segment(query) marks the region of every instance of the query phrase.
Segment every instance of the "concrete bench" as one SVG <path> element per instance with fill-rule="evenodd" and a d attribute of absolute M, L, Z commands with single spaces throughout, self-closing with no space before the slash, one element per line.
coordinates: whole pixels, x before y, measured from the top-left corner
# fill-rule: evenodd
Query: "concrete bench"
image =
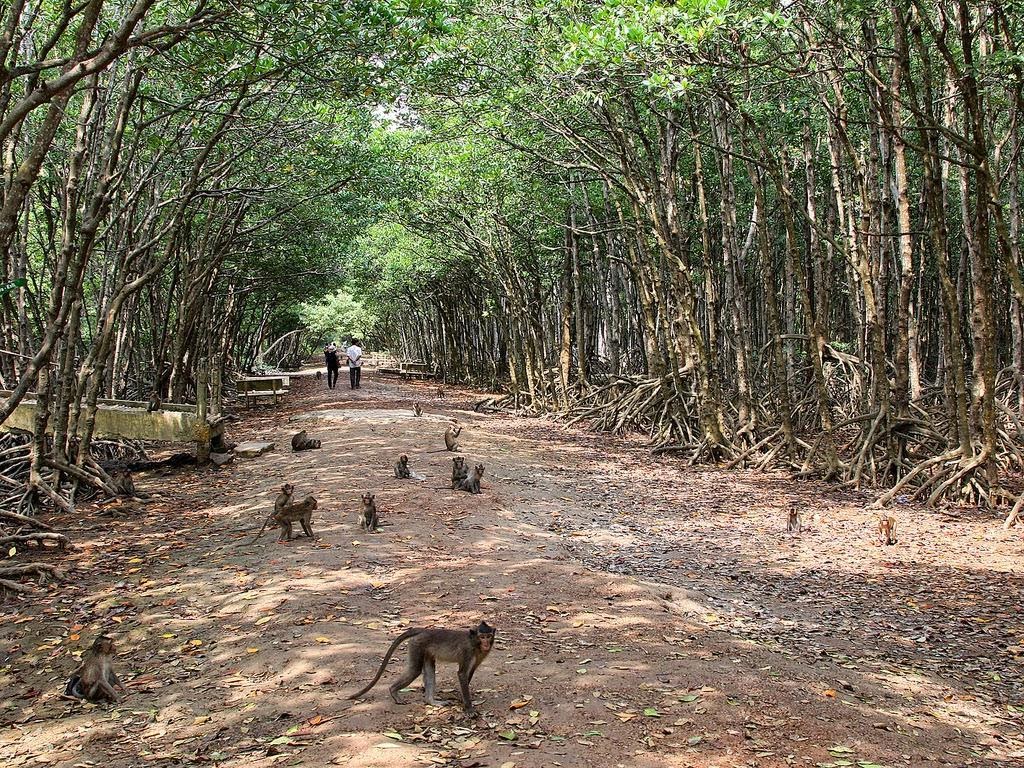
<path fill-rule="evenodd" d="M 261 376 L 250 376 L 244 377 L 240 380 L 251 382 L 259 381 L 278 382 L 281 389 L 283 389 L 286 393 L 290 391 L 290 375 L 286 374 L 270 374 Z"/>
<path fill-rule="evenodd" d="M 435 378 L 436 374 L 427 363 L 418 362 L 400 362 L 397 367 L 380 367 L 376 369 L 378 373 L 386 375 L 393 375 L 400 376 L 404 379 L 415 378 Z"/>
<path fill-rule="evenodd" d="M 415 362 L 400 363 L 400 374 L 404 379 L 413 378 L 434 378 L 435 374 L 426 363 Z"/>
<path fill-rule="evenodd" d="M 289 377 L 273 376 L 251 377 L 238 379 L 236 383 L 238 394 L 244 398 L 247 407 L 249 407 L 260 399 L 271 398 L 276 406 L 279 396 L 287 395 L 288 389 L 285 383 Z"/>

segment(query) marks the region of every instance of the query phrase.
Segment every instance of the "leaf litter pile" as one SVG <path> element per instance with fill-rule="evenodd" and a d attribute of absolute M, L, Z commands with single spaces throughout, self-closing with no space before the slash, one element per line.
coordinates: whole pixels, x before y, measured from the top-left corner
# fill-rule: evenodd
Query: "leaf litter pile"
<path fill-rule="evenodd" d="M 77 547 L 58 560 L 69 581 L 0 602 L 1 766 L 496 766 L 708 766 L 915 766 L 1024 765 L 1024 632 L 1020 533 L 1002 531 L 997 518 L 965 509 L 927 510 L 898 505 L 899 542 L 890 548 L 875 544 L 870 497 L 772 474 L 689 468 L 669 459 L 653 459 L 640 442 L 566 429 L 550 422 L 473 413 L 471 392 L 438 400 L 432 387 L 383 381 L 369 374 L 358 393 L 298 377 L 288 403 L 243 413 L 230 437 L 274 441 L 276 451 L 216 468 L 176 470 L 136 477 L 149 499 L 129 504 L 82 507 L 76 516 L 47 519 L 70 534 Z M 452 707 L 422 704 L 419 681 L 392 703 L 386 689 L 405 662 L 401 648 L 375 689 L 357 702 L 345 698 L 370 679 L 391 640 L 409 626 L 473 627 L 482 618 L 498 628 L 497 646 L 472 679 L 478 718 L 462 716 L 453 667 L 439 665 L 438 685 Z M 119 704 L 98 706 L 61 699 L 62 685 L 95 634 L 113 631 L 120 649 L 114 664 L 130 693 Z M 285 480 L 320 501 L 312 522 L 317 539 L 278 544 L 275 530 L 251 543 Z M 487 465 L 481 496 L 450 491 L 451 454 L 437 450 L 448 417 L 463 423 L 461 455 Z M 359 494 L 375 491 L 384 526 L 376 535 L 358 529 Z M 323 449 L 292 454 L 287 439 L 301 427 L 323 442 Z M 394 479 L 390 465 L 403 451 L 426 481 Z M 785 512 L 791 501 L 802 509 L 805 531 L 785 533 Z M 421 402 L 426 418 L 411 417 L 412 402 Z"/>

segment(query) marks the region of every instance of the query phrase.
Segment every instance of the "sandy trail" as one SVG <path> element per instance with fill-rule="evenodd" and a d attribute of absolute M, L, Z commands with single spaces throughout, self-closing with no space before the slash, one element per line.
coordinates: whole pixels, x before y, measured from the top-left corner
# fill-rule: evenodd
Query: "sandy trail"
<path fill-rule="evenodd" d="M 764 474 L 687 469 L 674 460 L 652 461 L 640 442 L 582 433 L 541 421 L 473 413 L 470 392 L 438 401 L 431 386 L 380 381 L 369 371 L 359 392 L 298 378 L 288 404 L 244 414 L 233 439 L 273 439 L 279 450 L 228 466 L 140 477 L 138 485 L 155 496 L 140 508 L 112 517 L 90 508 L 74 519 L 56 519 L 75 539 L 73 581 L 33 599 L 0 603 L 4 702 L 0 757 L 4 766 L 274 765 L 629 766 L 947 765 L 1022 764 L 1020 637 L 1020 535 L 1003 533 L 993 519 L 917 511 L 901 520 L 901 543 L 891 549 L 873 546 L 864 498 Z M 472 626 L 483 618 L 498 628 L 498 645 L 473 679 L 479 718 L 422 704 L 418 682 L 397 707 L 386 696 L 400 657 L 362 702 L 344 698 L 371 677 L 390 640 L 408 625 Z M 83 706 L 57 697 L 77 651 L 100 629 L 113 626 L 121 641 L 120 667 L 131 694 L 114 707 Z M 284 479 L 321 501 L 313 522 L 319 539 L 277 544 L 274 531 L 249 544 Z M 446 490 L 452 455 L 438 450 L 449 417 L 465 425 L 461 454 L 488 467 L 480 497 Z M 387 525 L 376 536 L 360 533 L 355 518 L 361 491 L 374 490 Z M 791 497 L 804 505 L 811 529 L 798 538 L 784 534 L 783 508 Z M 322 450 L 293 454 L 287 448 L 289 435 L 303 427 L 323 442 Z M 394 480 L 391 465 L 402 451 L 426 481 Z M 457 699 L 453 669 L 441 667 L 438 681 L 447 697 Z M 417 420 L 409 409 L 417 399 L 428 413 Z"/>

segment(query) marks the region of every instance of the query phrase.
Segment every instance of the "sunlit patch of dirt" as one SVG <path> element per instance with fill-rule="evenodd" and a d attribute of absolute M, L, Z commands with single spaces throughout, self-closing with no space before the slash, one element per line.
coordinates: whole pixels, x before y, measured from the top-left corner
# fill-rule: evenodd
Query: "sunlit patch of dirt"
<path fill-rule="evenodd" d="M 669 459 L 652 459 L 640 438 L 620 439 L 561 427 L 549 421 L 473 413 L 477 394 L 450 388 L 438 399 L 435 386 L 381 379 L 369 369 L 358 391 L 298 377 L 282 405 L 243 410 L 230 438 L 272 440 L 278 450 L 222 467 L 148 473 L 136 481 L 152 498 L 114 518 L 89 508 L 53 520 L 79 544 L 65 559 L 72 581 L 0 604 L 1 683 L 8 697 L 0 708 L 2 765 L 138 765 L 554 766 L 774 766 L 811 765 L 962 766 L 1023 759 L 1021 733 L 1020 535 L 1003 533 L 996 518 L 899 507 L 900 544 L 876 546 L 868 497 L 778 475 L 690 468 Z M 390 640 L 409 625 L 473 626 L 482 618 L 499 628 L 497 646 L 472 680 L 480 718 L 466 719 L 456 706 L 433 708 L 421 702 L 418 682 L 395 706 L 385 691 L 403 661 L 395 659 L 376 688 L 358 702 L 345 698 L 372 676 Z M 122 647 L 116 663 L 131 692 L 120 705 L 96 707 L 62 700 L 58 695 L 78 653 L 100 629 L 114 630 Z M 276 531 L 252 542 L 284 480 L 319 498 L 312 539 L 276 543 Z M 451 418 L 463 425 L 460 454 L 487 467 L 480 497 L 450 490 L 451 457 L 441 438 Z M 375 491 L 385 525 L 378 534 L 363 534 L 356 523 L 362 491 Z M 792 500 L 802 507 L 807 530 L 798 536 L 785 533 L 785 508 Z M 300 427 L 324 444 L 320 450 L 291 453 L 288 438 Z M 391 466 L 400 452 L 426 480 L 396 480 Z M 438 678 L 446 698 L 458 699 L 454 671 L 442 664 Z"/>

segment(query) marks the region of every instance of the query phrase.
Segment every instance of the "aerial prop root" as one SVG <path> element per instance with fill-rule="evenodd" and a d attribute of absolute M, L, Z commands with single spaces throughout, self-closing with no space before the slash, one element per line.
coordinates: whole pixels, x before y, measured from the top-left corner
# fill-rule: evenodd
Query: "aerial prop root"
<path fill-rule="evenodd" d="M 872 504 L 873 508 L 883 508 L 903 493 L 913 499 L 923 499 L 926 506 L 934 506 L 944 500 L 960 502 L 969 501 L 994 507 L 1001 498 L 1013 498 L 997 487 L 991 487 L 985 476 L 989 457 L 985 451 L 969 456 L 964 456 L 961 447 L 933 457 L 920 461 L 902 478 Z M 1018 499 L 1007 518 L 1011 526 L 1020 512 Z"/>

